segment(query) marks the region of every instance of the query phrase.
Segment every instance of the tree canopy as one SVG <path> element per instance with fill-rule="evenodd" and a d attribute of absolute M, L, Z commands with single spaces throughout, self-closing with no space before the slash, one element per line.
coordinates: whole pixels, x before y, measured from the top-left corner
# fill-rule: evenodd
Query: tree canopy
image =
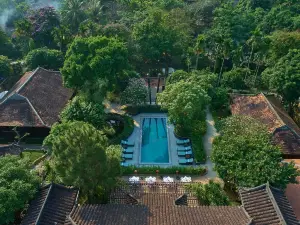
<path fill-rule="evenodd" d="M 51 152 L 51 168 L 57 181 L 61 181 L 66 185 L 71 185 L 80 188 L 84 196 L 86 196 L 89 202 L 102 200 L 115 182 L 115 177 L 119 175 L 120 167 L 121 150 L 111 146 L 108 150 L 108 141 L 104 134 L 89 124 L 83 122 L 75 121 L 73 122 L 67 122 L 60 124 L 56 124 L 51 130 L 50 135 L 44 140 L 44 145 L 49 147 Z"/>
<path fill-rule="evenodd" d="M 21 159 L 17 156 L 11 156 L 9 155 L 4 157 L 0 157 L 0 224 L 9 224 L 14 222 L 15 218 L 15 213 L 20 210 L 23 210 L 30 200 L 34 197 L 39 185 L 39 180 L 36 174 L 31 170 L 31 166 L 28 161 Z"/>
<path fill-rule="evenodd" d="M 132 78 L 131 80 L 130 78 L 128 85 L 121 95 L 121 101 L 123 104 L 127 104 L 138 105 L 145 104 L 146 101 L 148 96 L 148 89 L 144 80 L 145 79 L 137 78 Z"/>
<path fill-rule="evenodd" d="M 220 135 L 214 140 L 212 158 L 215 164 L 215 168 L 219 175 L 222 179 L 235 187 L 254 187 L 269 182 L 273 185 L 278 187 L 285 188 L 288 183 L 295 183 L 298 173 L 294 167 L 294 163 L 288 164 L 281 163 L 282 159 L 279 147 L 272 145 L 270 135 L 265 127 L 254 119 L 246 116 L 233 116 L 225 119 L 221 122 L 220 129 Z"/>

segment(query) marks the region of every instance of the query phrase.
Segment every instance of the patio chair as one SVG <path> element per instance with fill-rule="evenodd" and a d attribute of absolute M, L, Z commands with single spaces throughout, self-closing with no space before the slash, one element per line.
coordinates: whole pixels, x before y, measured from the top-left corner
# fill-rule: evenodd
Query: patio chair
<path fill-rule="evenodd" d="M 123 152 L 122 157 L 122 158 L 129 159 L 133 159 L 133 154 L 124 154 Z"/>
<path fill-rule="evenodd" d="M 191 155 L 192 153 L 192 151 L 184 151 L 186 152 L 182 151 L 179 151 L 178 154 L 178 156 L 182 156 Z"/>
<path fill-rule="evenodd" d="M 121 143 L 123 145 L 130 146 L 134 146 L 134 143 L 130 143 L 126 140 L 122 140 Z"/>
<path fill-rule="evenodd" d="M 179 164 L 184 164 L 185 165 L 194 163 L 193 162 L 193 158 L 185 159 L 184 157 L 183 159 L 179 159 Z"/>
<path fill-rule="evenodd" d="M 175 142 L 179 145 L 182 145 L 190 143 L 190 140 L 188 139 L 184 139 L 182 140 L 178 140 Z"/>
<path fill-rule="evenodd" d="M 133 148 L 123 148 L 123 153 L 126 154 L 132 154 L 133 152 Z"/>
<path fill-rule="evenodd" d="M 177 149 L 177 151 L 187 151 L 192 149 L 191 146 L 183 147 L 185 146 L 178 146 Z"/>

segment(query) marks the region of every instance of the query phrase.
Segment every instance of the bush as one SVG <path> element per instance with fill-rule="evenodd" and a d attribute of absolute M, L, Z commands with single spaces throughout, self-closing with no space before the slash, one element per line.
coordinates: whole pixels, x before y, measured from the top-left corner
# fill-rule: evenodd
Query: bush
<path fill-rule="evenodd" d="M 149 166 L 140 166 L 142 167 L 134 166 L 130 166 L 126 167 L 122 167 L 122 175 L 129 175 L 134 174 L 134 171 L 137 170 L 139 174 L 147 174 L 151 175 L 156 174 L 156 170 L 159 170 L 159 174 L 176 174 L 176 171 L 179 171 L 179 174 L 184 175 L 204 175 L 206 172 L 206 168 L 199 166 L 195 167 L 189 166 L 184 167 L 178 166 L 169 167 Z"/>
<path fill-rule="evenodd" d="M 122 125 L 123 123 L 123 127 L 122 131 L 116 133 L 113 137 L 109 138 L 110 145 L 111 144 L 120 144 L 122 139 L 123 140 L 124 140 L 128 138 L 132 133 L 134 129 L 134 123 L 133 119 L 129 116 L 124 115 L 114 114 L 111 113 L 107 115 L 107 120 L 116 120 L 121 121 Z"/>
<path fill-rule="evenodd" d="M 121 95 L 121 103 L 124 104 L 140 105 L 145 104 L 148 96 L 148 89 L 144 80 L 145 79 L 139 78 L 131 78 L 128 85 Z"/>
<path fill-rule="evenodd" d="M 32 70 L 35 69 L 40 66 L 46 69 L 59 70 L 63 65 L 64 61 L 64 57 L 62 52 L 57 50 L 53 50 L 45 48 L 39 48 L 41 49 L 36 49 L 29 52 L 27 56 L 25 58 L 25 64 L 29 67 L 27 68 Z"/>
<path fill-rule="evenodd" d="M 142 113 L 167 113 L 167 110 L 163 110 L 160 105 L 140 105 L 138 106 L 128 105 L 123 108 L 123 109 L 127 114 L 132 115 L 136 115 Z"/>

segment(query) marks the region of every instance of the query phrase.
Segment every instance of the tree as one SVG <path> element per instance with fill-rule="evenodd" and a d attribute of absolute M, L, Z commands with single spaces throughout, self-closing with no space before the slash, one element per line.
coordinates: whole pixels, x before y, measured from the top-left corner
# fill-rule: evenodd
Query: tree
<path fill-rule="evenodd" d="M 200 84 L 195 82 L 181 80 L 176 83 L 168 85 L 163 92 L 158 94 L 158 100 L 161 104 L 162 108 L 167 109 L 170 122 L 176 124 L 177 129 L 184 130 L 190 127 L 194 120 L 199 119 L 204 114 L 204 110 L 211 100 L 204 88 Z"/>
<path fill-rule="evenodd" d="M 12 43 L 10 38 L 7 35 L 2 29 L 0 26 L 0 55 L 2 55 L 6 56 L 10 58 L 17 58 L 15 57 L 19 56 L 18 52 L 16 51 Z"/>
<path fill-rule="evenodd" d="M 9 224 L 14 222 L 15 218 L 15 213 L 23 209 L 30 200 L 34 197 L 39 185 L 39 180 L 36 174 L 31 171 L 31 166 L 27 160 L 21 159 L 17 156 L 9 156 L 0 157 L 0 224 Z"/>
<path fill-rule="evenodd" d="M 175 72 L 170 75 L 167 79 L 167 83 L 168 85 L 171 84 L 177 83 L 179 81 L 183 80 L 187 80 L 191 75 L 191 74 L 182 70 L 176 70 Z"/>
<path fill-rule="evenodd" d="M 123 72 L 128 66 L 128 54 L 127 49 L 124 43 L 116 38 L 98 37 L 90 37 L 86 38 L 76 37 L 67 52 L 63 68 L 61 70 L 64 82 L 65 85 L 70 88 L 81 89 L 88 84 L 93 84 L 100 80 L 110 89 L 113 90 L 117 88 L 118 80 L 122 80 L 127 75 Z"/>
<path fill-rule="evenodd" d="M 254 187 L 269 182 L 275 186 L 283 188 L 290 182 L 295 183 L 298 175 L 293 163 L 289 164 L 281 164 L 282 158 L 281 153 L 278 147 L 271 144 L 271 138 L 266 127 L 252 118 L 243 116 L 233 116 L 225 119 L 221 122 L 219 131 L 221 135 L 217 137 L 213 143 L 212 159 L 215 164 L 215 168 L 221 178 L 233 187 Z"/>
<path fill-rule="evenodd" d="M 36 49 L 29 52 L 25 58 L 25 63 L 28 67 L 28 68 L 32 70 L 35 69 L 40 66 L 41 67 L 58 71 L 63 65 L 64 59 L 63 53 L 61 51 L 44 48 L 39 48 L 41 49 Z"/>
<path fill-rule="evenodd" d="M 106 24 L 108 25 L 104 26 L 102 31 L 104 36 L 111 37 L 117 37 L 122 40 L 127 41 L 130 36 L 130 31 L 124 24 L 116 23 L 112 23 L 110 24 Z"/>
<path fill-rule="evenodd" d="M 87 3 L 88 7 L 87 12 L 88 16 L 92 21 L 97 23 L 98 22 L 99 22 L 102 15 L 103 4 L 102 6 L 101 4 L 101 0 L 89 0 Z"/>
<path fill-rule="evenodd" d="M 80 0 L 64 0 L 62 3 L 61 11 L 61 15 L 63 20 L 65 24 L 69 24 L 70 25 L 73 32 L 75 32 L 78 30 L 79 26 L 80 23 L 83 22 L 86 17 L 86 14 L 84 10 L 84 1 Z"/>
<path fill-rule="evenodd" d="M 92 125 L 82 122 L 75 121 L 73 122 L 66 122 L 61 124 L 57 124 L 53 126 L 49 135 L 44 141 L 44 145 L 49 147 L 51 154 L 50 166 L 57 180 L 62 182 L 66 185 L 71 185 L 80 188 L 83 195 L 87 197 L 90 202 L 94 202 L 107 196 L 113 182 L 119 174 L 120 158 L 117 159 L 117 153 L 110 148 L 107 154 L 108 141 L 101 131 L 96 130 Z M 118 167 L 115 161 L 119 163 Z"/>
<path fill-rule="evenodd" d="M 52 34 L 54 41 L 60 49 L 60 51 L 64 51 L 65 53 L 68 44 L 70 44 L 73 38 L 70 29 L 66 26 L 62 25 L 58 27 L 53 28 Z"/>
<path fill-rule="evenodd" d="M 133 78 L 129 80 L 129 84 L 121 95 L 121 100 L 122 104 L 127 104 L 138 105 L 145 104 L 147 99 L 148 93 L 148 89 L 144 80 L 145 79 Z"/>
<path fill-rule="evenodd" d="M 105 119 L 104 106 L 101 104 L 90 102 L 79 96 L 77 96 L 71 101 L 70 101 L 63 111 L 62 110 L 61 117 L 62 121 L 82 121 L 88 123 L 92 125 L 97 129 L 99 129 L 103 128 Z"/>
<path fill-rule="evenodd" d="M 11 61 L 8 58 L 8 57 L 0 55 L 0 80 L 1 82 L 12 75 L 13 71 L 11 65 L 10 66 Z"/>
<path fill-rule="evenodd" d="M 229 205 L 229 199 L 219 183 L 214 182 L 211 180 L 206 184 L 197 183 L 188 185 L 187 188 L 189 190 L 196 196 L 200 202 L 201 205 L 205 205 L 210 206 L 208 205 L 215 206 L 224 206 Z"/>
<path fill-rule="evenodd" d="M 247 68 L 233 68 L 233 69 L 223 74 L 223 78 L 221 84 L 225 87 L 242 90 L 248 88 L 245 81 L 245 78 L 247 74 L 252 72 Z"/>
<path fill-rule="evenodd" d="M 276 64 L 272 67 L 267 68 L 262 74 L 262 78 L 264 82 L 269 88 L 269 89 L 274 90 L 282 96 L 284 100 L 289 106 L 289 112 L 293 117 L 293 108 L 300 96 L 300 49 L 296 50 L 290 50 L 288 54 L 278 60 Z"/>

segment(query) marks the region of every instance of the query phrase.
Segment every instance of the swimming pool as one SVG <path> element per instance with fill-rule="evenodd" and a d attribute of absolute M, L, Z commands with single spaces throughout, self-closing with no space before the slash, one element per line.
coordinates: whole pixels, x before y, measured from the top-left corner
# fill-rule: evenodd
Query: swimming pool
<path fill-rule="evenodd" d="M 153 164 L 162 163 L 169 163 L 168 141 L 166 121 L 166 118 L 143 118 L 142 123 L 142 133 L 141 156 L 141 163 L 155 163 Z"/>

